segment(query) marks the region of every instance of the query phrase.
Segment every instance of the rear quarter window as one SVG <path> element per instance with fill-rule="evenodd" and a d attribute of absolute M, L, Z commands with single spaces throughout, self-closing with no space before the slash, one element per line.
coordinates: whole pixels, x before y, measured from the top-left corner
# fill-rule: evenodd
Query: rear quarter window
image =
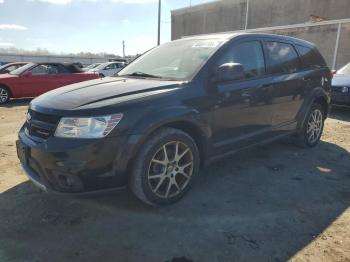
<path fill-rule="evenodd" d="M 303 68 L 310 68 L 321 67 L 325 67 L 327 66 L 325 61 L 321 55 L 316 48 L 311 48 L 299 45 L 296 45 L 297 49 L 300 54 Z"/>

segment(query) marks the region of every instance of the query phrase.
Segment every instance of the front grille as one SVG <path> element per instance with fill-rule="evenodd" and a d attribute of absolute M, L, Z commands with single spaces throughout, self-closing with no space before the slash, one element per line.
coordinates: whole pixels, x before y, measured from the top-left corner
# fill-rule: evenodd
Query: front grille
<path fill-rule="evenodd" d="M 30 136 L 38 137 L 44 139 L 46 139 L 53 135 L 59 122 L 61 117 L 59 116 L 40 113 L 29 109 L 28 113 L 31 117 L 27 118 L 26 124 L 26 127 Z"/>

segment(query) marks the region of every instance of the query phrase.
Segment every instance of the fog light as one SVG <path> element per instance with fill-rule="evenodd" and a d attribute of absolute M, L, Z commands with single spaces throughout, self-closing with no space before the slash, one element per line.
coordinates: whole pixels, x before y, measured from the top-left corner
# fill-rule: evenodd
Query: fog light
<path fill-rule="evenodd" d="M 342 93 L 348 93 L 349 92 L 349 88 L 347 87 L 343 87 L 342 89 Z"/>

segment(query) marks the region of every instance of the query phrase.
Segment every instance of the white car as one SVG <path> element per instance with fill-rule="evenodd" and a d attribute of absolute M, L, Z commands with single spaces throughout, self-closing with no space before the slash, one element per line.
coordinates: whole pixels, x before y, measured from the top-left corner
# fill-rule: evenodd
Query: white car
<path fill-rule="evenodd" d="M 90 65 L 83 68 L 81 69 L 84 71 L 88 71 L 95 68 L 103 63 L 94 63 Z"/>
<path fill-rule="evenodd" d="M 106 62 L 108 63 L 103 63 L 95 68 L 94 68 L 88 71 L 98 73 L 100 77 L 112 76 L 113 75 L 120 71 L 126 65 L 122 62 Z"/>

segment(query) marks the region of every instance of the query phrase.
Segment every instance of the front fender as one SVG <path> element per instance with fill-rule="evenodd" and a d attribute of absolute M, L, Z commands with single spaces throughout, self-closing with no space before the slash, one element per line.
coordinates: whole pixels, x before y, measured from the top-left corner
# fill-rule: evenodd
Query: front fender
<path fill-rule="evenodd" d="M 197 110 L 185 107 L 179 106 L 173 106 L 175 107 L 170 107 L 154 112 L 150 112 L 147 114 L 131 128 L 133 134 L 149 134 L 160 127 L 172 123 L 181 121 L 188 122 L 195 125 L 205 133 L 209 132 L 207 123 L 202 119 L 200 114 Z"/>
<path fill-rule="evenodd" d="M 158 111 L 145 114 L 145 116 L 131 127 L 132 132 L 130 134 L 128 140 L 129 150 L 129 154 L 131 158 L 135 157 L 139 149 L 145 142 L 149 136 L 156 130 L 162 127 L 166 126 L 170 126 L 176 123 L 184 123 L 196 128 L 201 134 L 202 141 L 207 141 L 207 139 L 211 136 L 211 132 L 210 125 L 207 120 L 203 119 L 202 115 L 196 110 L 183 106 L 175 106 L 173 107 L 168 107 Z M 206 142 L 203 146 L 206 147 Z"/>

